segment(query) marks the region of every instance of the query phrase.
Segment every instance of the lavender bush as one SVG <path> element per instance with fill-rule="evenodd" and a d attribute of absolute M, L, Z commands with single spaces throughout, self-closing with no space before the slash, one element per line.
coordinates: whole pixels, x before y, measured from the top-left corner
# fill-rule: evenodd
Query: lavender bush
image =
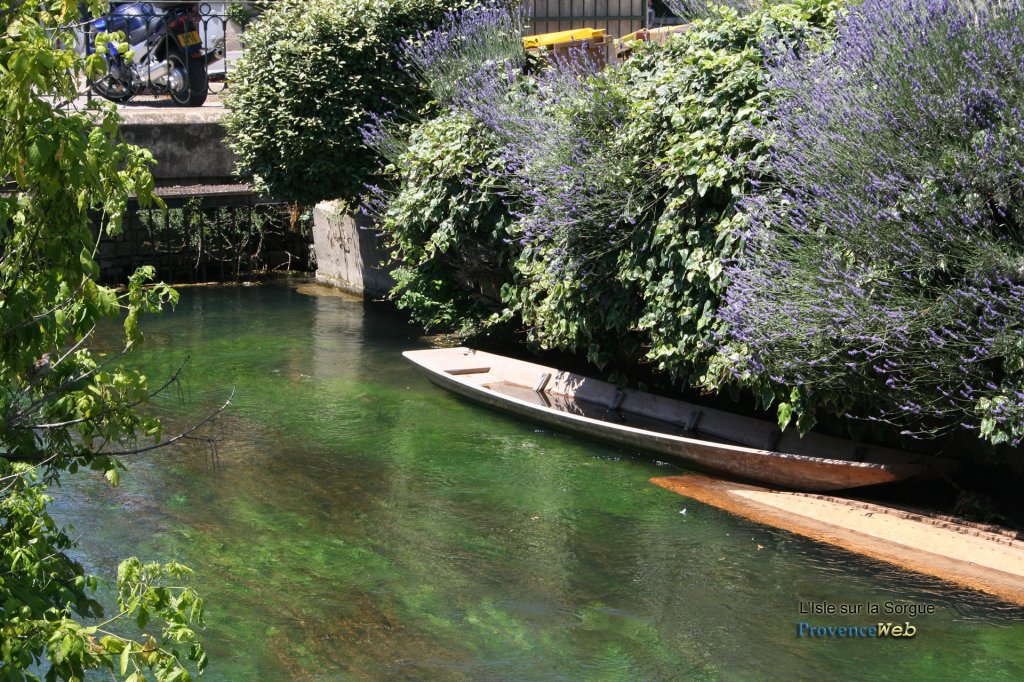
<path fill-rule="evenodd" d="M 467 85 L 479 79 L 481 73 L 492 72 L 496 69 L 513 72 L 525 66 L 526 56 L 521 39 L 526 19 L 525 9 L 513 0 L 491 0 L 467 9 L 449 11 L 435 30 L 418 33 L 402 42 L 402 52 L 414 72 L 429 88 L 438 104 L 448 104 L 459 98 Z"/>
<path fill-rule="evenodd" d="M 931 437 L 963 426 L 994 442 L 1019 443 L 1024 433 L 1024 169 L 1024 12 L 1019 1 L 867 0 L 849 11 L 833 48 L 822 55 L 791 53 L 771 69 L 771 78 L 782 94 L 771 111 L 769 171 L 778 181 L 745 204 L 750 216 L 746 261 L 733 268 L 723 316 L 731 331 L 723 358 L 738 378 L 762 385 L 766 396 L 783 396 L 778 413 L 783 424 L 796 415 L 807 428 L 822 411 L 894 424 L 908 434 Z"/>
<path fill-rule="evenodd" d="M 555 63 L 529 81 L 507 89 L 503 95 L 485 86 L 466 98 L 469 109 L 502 143 L 500 173 L 507 193 L 519 206 L 508 235 L 520 248 L 515 263 L 515 286 L 505 287 L 506 316 L 513 313 L 523 320 L 529 340 L 543 347 L 583 350 L 599 365 L 607 363 L 612 354 L 633 355 L 639 347 L 632 332 L 636 296 L 618 277 L 618 254 L 628 246 L 639 224 L 655 205 L 648 164 L 637 158 L 634 151 L 614 143 L 630 112 L 630 97 L 618 69 L 603 69 L 586 50 Z M 491 80 L 499 88 L 501 79 Z"/>
<path fill-rule="evenodd" d="M 723 263 L 737 254 L 735 204 L 749 186 L 766 146 L 746 133 L 760 122 L 769 97 L 764 46 L 797 45 L 804 49 L 828 37 L 837 0 L 799 0 L 745 13 L 719 7 L 666 45 L 647 45 L 623 66 L 601 70 L 585 51 L 544 68 L 510 52 L 487 48 L 488 59 L 476 62 L 428 45 L 499 45 L 506 21 L 490 10 L 460 15 L 446 23 L 447 31 L 476 33 L 422 38 L 408 50 L 420 73 L 460 73 L 459 88 L 444 95 L 444 125 L 418 124 L 411 129 L 417 148 L 393 144 L 392 124 L 375 126 L 367 140 L 390 153 L 398 191 L 376 190 L 374 202 L 386 233 L 391 234 L 403 276 L 395 295 L 425 324 L 462 330 L 479 329 L 497 321 L 514 322 L 539 346 L 584 352 L 599 365 L 629 366 L 648 360 L 682 381 L 700 381 L 718 348 L 718 301 L 726 282 Z M 480 262 L 502 268 L 506 277 L 488 276 L 454 256 L 466 247 Z M 507 216 L 493 232 L 482 228 L 479 216 L 494 216 L 495 201 L 505 205 Z M 480 304 L 493 311 L 494 284 L 500 281 L 502 311 L 484 319 Z M 443 134 L 449 126 L 473 137 Z"/>

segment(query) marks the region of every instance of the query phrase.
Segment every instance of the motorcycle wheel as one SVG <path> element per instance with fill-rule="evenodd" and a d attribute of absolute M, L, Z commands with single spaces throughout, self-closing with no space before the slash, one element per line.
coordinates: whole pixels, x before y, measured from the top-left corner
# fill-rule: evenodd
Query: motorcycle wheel
<path fill-rule="evenodd" d="M 182 51 L 174 48 L 168 53 L 167 60 L 172 64 L 172 71 L 178 71 L 184 78 L 179 75 L 177 79 L 172 76 L 169 82 L 169 93 L 173 101 L 177 104 L 183 106 L 195 107 L 200 106 L 206 101 L 208 93 L 208 79 L 204 59 L 191 57 Z"/>
<path fill-rule="evenodd" d="M 92 83 L 91 88 L 94 93 L 104 98 L 117 103 L 124 103 L 130 100 L 134 94 L 128 87 L 119 82 L 115 81 L 108 75 Z"/>

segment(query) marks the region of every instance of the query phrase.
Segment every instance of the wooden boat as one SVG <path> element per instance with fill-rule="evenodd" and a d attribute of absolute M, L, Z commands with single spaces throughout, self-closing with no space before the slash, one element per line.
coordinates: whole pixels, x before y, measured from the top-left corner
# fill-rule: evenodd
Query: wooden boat
<path fill-rule="evenodd" d="M 794 429 L 780 430 L 775 424 L 630 389 L 619 390 L 612 384 L 524 361 L 461 347 L 404 352 L 404 356 L 424 371 L 432 382 L 476 402 L 587 437 L 666 456 L 682 464 L 728 476 L 785 488 L 810 491 L 839 490 L 925 477 L 949 470 L 950 461 L 811 433 L 801 438 Z"/>

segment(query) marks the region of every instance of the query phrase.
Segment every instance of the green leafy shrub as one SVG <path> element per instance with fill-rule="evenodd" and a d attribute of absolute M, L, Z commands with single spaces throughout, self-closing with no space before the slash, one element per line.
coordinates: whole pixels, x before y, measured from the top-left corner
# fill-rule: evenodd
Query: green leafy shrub
<path fill-rule="evenodd" d="M 409 129 L 406 144 L 390 169 L 400 180 L 379 216 L 378 227 L 388 236 L 398 266 L 394 272 L 397 285 L 394 292 L 396 302 L 424 326 L 469 335 L 483 328 L 492 314 L 501 308 L 500 289 L 512 279 L 508 261 L 514 248 L 505 237 L 512 220 L 498 191 L 496 165 L 501 162 L 495 142 L 483 127 L 461 111 L 448 111 Z"/>
<path fill-rule="evenodd" d="M 416 111 L 427 102 L 426 89 L 399 64 L 399 45 L 401 40 L 440 21 L 446 10 L 469 3 L 431 0 L 282 0 L 266 10 L 245 32 L 246 52 L 235 68 L 227 101 L 228 143 L 238 156 L 240 173 L 253 176 L 255 188 L 284 200 L 309 204 L 326 199 L 356 200 L 377 163 L 375 153 L 364 145 L 358 128 L 370 121 L 371 112 Z"/>
<path fill-rule="evenodd" d="M 403 221 L 416 214 L 426 217 L 413 232 L 393 220 L 383 222 L 385 231 L 399 230 L 405 242 L 400 252 L 418 263 L 417 247 L 429 253 L 436 238 L 445 244 L 459 244 L 459 231 L 467 229 L 451 212 L 476 201 L 494 211 L 499 187 L 506 202 L 515 202 L 514 220 L 495 221 L 488 236 L 489 264 L 509 263 L 512 279 L 503 286 L 504 319 L 519 319 L 530 341 L 544 347 L 586 352 L 598 365 L 651 361 L 681 380 L 701 381 L 717 351 L 722 324 L 716 313 L 725 284 L 724 264 L 739 254 L 737 200 L 749 189 L 766 149 L 749 131 L 762 123 L 769 96 L 764 46 L 803 47 L 827 38 L 839 2 L 832 0 L 802 0 L 746 13 L 721 8 L 664 46 L 646 45 L 625 65 L 596 72 L 563 65 L 533 77 L 468 78 L 451 105 L 473 119 L 472 127 L 491 133 L 487 151 L 495 161 L 478 160 L 472 173 L 454 165 L 438 176 L 419 171 L 411 184 L 408 160 L 398 163 L 402 188 L 392 205 L 418 206 L 417 212 L 402 208 Z M 444 317 L 465 329 L 482 322 L 488 310 L 442 294 L 469 289 L 464 272 L 438 267 L 429 278 L 403 278 L 401 298 L 445 310 Z M 420 140 L 417 154 L 423 159 L 451 158 L 450 145 L 470 142 L 433 135 Z"/>
<path fill-rule="evenodd" d="M 636 325 L 644 337 L 646 357 L 677 378 L 717 387 L 729 379 L 727 373 L 707 374 L 713 365 L 724 326 L 718 311 L 729 280 L 723 274 L 727 263 L 738 256 L 742 247 L 736 235 L 745 218 L 737 210 L 737 201 L 751 189 L 752 183 L 769 181 L 762 174 L 768 146 L 751 132 L 762 127 L 772 96 L 765 62 L 766 50 L 812 49 L 830 37 L 841 1 L 833 0 L 799 0 L 789 3 L 774 3 L 742 15 L 735 10 L 719 9 L 715 16 L 693 23 L 687 32 L 663 45 L 640 50 L 624 67 L 627 86 L 634 98 L 630 116 L 615 144 L 634 151 L 639 167 L 652 162 L 660 201 L 650 221 L 638 225 L 630 252 L 619 255 L 619 280 L 635 284 L 640 299 Z"/>

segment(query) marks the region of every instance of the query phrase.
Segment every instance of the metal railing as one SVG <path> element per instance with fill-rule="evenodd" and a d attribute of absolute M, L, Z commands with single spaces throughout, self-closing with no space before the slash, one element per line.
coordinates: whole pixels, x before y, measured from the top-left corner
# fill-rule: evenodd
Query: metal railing
<path fill-rule="evenodd" d="M 645 27 L 650 23 L 648 0 L 523 0 L 529 13 L 527 33 L 536 34 L 590 27 L 604 29 L 610 38 L 622 36 Z M 258 4 L 252 0 L 238 0 L 224 1 L 206 0 L 197 3 L 200 15 L 198 28 L 202 50 L 202 60 L 208 76 L 208 92 L 215 94 L 222 92 L 227 86 L 227 76 L 234 62 L 241 57 L 241 46 L 237 36 L 241 29 L 232 19 L 254 14 Z M 84 16 L 82 21 L 74 27 L 78 49 L 84 52 L 90 37 L 91 22 Z M 182 3 L 171 0 L 151 0 L 150 5 L 159 13 L 161 8 Z M 111 2 L 111 6 L 132 4 L 127 2 Z M 167 20 L 158 16 L 156 20 Z"/>
<path fill-rule="evenodd" d="M 645 27 L 647 0 L 527 0 L 526 5 L 530 13 L 528 21 L 528 34 L 539 34 L 588 27 L 604 29 L 609 36 L 620 37 Z"/>
<path fill-rule="evenodd" d="M 237 0 L 231 3 L 213 1 L 197 2 L 199 13 L 196 29 L 199 35 L 202 64 L 206 71 L 208 93 L 221 93 L 227 86 L 227 76 L 233 64 L 242 54 L 236 29 L 228 14 L 228 4 L 238 4 Z M 75 49 L 83 54 L 89 50 L 94 38 L 93 18 L 83 17 L 81 21 L 70 27 L 75 36 Z M 153 10 L 153 15 L 146 23 L 153 21 L 162 22 L 164 34 L 168 33 L 167 21 L 174 21 L 171 17 L 161 15 L 162 8 L 186 3 L 156 0 L 147 3 Z M 140 70 L 141 83 L 147 86 L 154 86 L 153 79 L 149 73 Z M 127 2 L 112 2 L 111 6 L 134 4 Z"/>

